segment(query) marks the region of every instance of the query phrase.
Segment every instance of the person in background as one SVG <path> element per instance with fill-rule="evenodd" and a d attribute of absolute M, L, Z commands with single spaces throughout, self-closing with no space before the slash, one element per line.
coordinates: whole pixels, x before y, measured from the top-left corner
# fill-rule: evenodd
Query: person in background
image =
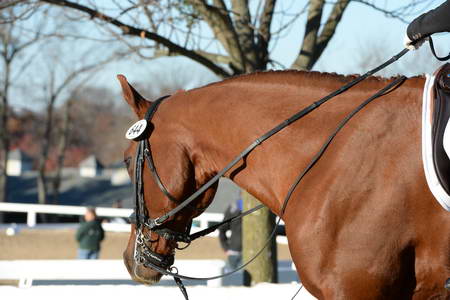
<path fill-rule="evenodd" d="M 450 0 L 448 0 L 441 4 L 440 6 L 421 15 L 415 19 L 408 25 L 406 34 L 404 39 L 404 43 L 405 47 L 411 50 L 417 49 L 426 41 L 427 37 L 435 33 L 444 32 L 450 32 Z"/>
<path fill-rule="evenodd" d="M 95 208 L 89 206 L 86 211 L 84 218 L 85 222 L 82 222 L 78 229 L 76 233 L 76 239 L 78 242 L 78 251 L 77 255 L 78 259 L 99 259 L 100 245 L 104 237 L 104 231 L 101 225 L 101 221 L 97 217 L 96 213 Z"/>
<path fill-rule="evenodd" d="M 240 218 L 233 222 L 225 224 L 219 228 L 219 238 L 222 249 L 226 252 L 227 258 L 227 263 L 229 268 L 235 269 L 241 265 L 242 259 L 242 219 Z M 231 204 L 226 210 L 224 214 L 224 220 L 228 219 L 237 215 L 241 213 L 242 209 L 242 199 L 238 199 L 236 202 Z"/>

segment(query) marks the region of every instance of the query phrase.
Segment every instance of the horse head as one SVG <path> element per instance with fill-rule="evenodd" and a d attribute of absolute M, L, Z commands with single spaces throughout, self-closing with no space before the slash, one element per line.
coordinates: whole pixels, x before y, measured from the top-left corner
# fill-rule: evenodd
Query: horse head
<path fill-rule="evenodd" d="M 154 118 L 148 121 L 145 131 L 136 140 L 131 140 L 129 146 L 124 153 L 124 161 L 127 165 L 128 173 L 135 186 L 135 193 L 136 207 L 132 219 L 132 229 L 127 247 L 123 255 L 125 264 L 133 280 L 146 284 L 157 283 L 165 271 L 169 270 L 174 262 L 175 249 L 181 249 L 181 243 L 189 243 L 189 232 L 193 218 L 201 213 L 207 205 L 202 196 L 188 207 L 164 221 L 163 224 L 151 225 L 152 221 L 172 210 L 188 195 L 194 191 L 196 185 L 194 167 L 183 145 L 183 138 L 173 132 L 169 125 L 156 114 Z M 145 99 L 129 84 L 124 76 L 118 76 L 122 89 L 124 98 L 140 121 L 147 118 L 145 116 L 154 103 Z M 156 171 L 152 172 L 152 163 Z"/>

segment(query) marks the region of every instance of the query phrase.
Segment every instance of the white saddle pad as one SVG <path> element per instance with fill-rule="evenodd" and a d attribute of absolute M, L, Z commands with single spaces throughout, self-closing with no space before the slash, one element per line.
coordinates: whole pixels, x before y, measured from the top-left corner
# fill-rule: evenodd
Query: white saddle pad
<path fill-rule="evenodd" d="M 432 193 L 441 206 L 446 210 L 450 212 L 450 197 L 441 185 L 437 176 L 433 161 L 432 142 L 432 114 L 431 107 L 434 95 L 433 88 L 435 80 L 435 76 L 439 70 L 438 70 L 432 75 L 426 75 L 426 80 L 424 88 L 423 97 L 422 126 L 422 155 L 425 174 L 428 185 Z M 444 134 L 444 148 L 448 156 L 450 152 L 450 133 L 449 124 L 447 124 Z"/>

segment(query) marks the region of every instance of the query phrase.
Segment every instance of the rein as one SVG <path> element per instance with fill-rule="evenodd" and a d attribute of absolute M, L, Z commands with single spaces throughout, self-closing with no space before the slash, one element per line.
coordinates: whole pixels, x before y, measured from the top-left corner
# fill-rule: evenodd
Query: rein
<path fill-rule="evenodd" d="M 322 98 L 284 121 L 258 138 L 237 156 L 226 166 L 218 173 L 189 197 L 169 212 L 155 219 L 148 219 L 147 227 L 150 229 L 160 226 L 170 218 L 196 199 L 199 196 L 214 184 L 227 172 L 243 158 L 266 140 L 294 122 L 303 117 L 320 106 L 324 103 L 338 95 L 346 91 L 358 83 L 396 61 L 408 52 L 408 49 L 403 49 L 402 51 L 384 63 L 350 82 L 339 89 Z M 164 194 L 170 195 L 162 183 L 157 173 L 152 159 L 149 159 L 149 167 L 157 182 Z M 145 119 L 150 122 L 151 118 L 162 101 L 169 96 L 165 96 L 155 101 L 146 113 Z M 139 143 L 145 143 L 146 139 Z M 145 151 L 150 151 L 148 147 Z M 170 196 L 169 199 L 174 199 Z"/>
<path fill-rule="evenodd" d="M 428 37 L 430 49 L 432 53 L 435 57 L 437 59 L 440 61 L 445 61 L 449 59 L 450 59 L 450 52 L 449 55 L 443 57 L 439 57 L 436 53 L 434 46 L 434 44 L 431 36 Z"/>
<path fill-rule="evenodd" d="M 145 227 L 149 232 L 153 231 L 165 239 L 184 242 L 188 246 L 190 242 L 213 231 L 222 225 L 234 221 L 265 206 L 260 205 L 211 227 L 191 235 L 189 233 L 191 223 L 185 228 L 185 232 L 180 233 L 161 226 L 171 217 L 187 206 L 215 183 L 236 164 L 259 145 L 283 129 L 334 97 L 346 91 L 358 83 L 394 62 L 407 53 L 409 49 L 404 49 L 384 63 L 350 82 L 295 114 L 261 136 L 251 144 L 218 173 L 194 193 L 176 207 L 165 214 L 154 219 L 149 218 L 144 199 L 143 184 L 143 165 L 146 160 L 155 181 L 165 196 L 176 203 L 176 200 L 167 190 L 158 175 L 152 158 L 150 145 L 147 137 L 139 141 L 135 157 L 134 179 L 135 211 L 130 218 L 131 222 L 135 224 L 136 229 L 135 252 L 135 263 L 154 269 L 164 275 L 172 276 L 181 290 L 185 298 L 188 299 L 186 291 L 180 279 L 197 280 L 209 280 L 216 279 L 230 275 L 242 269 L 258 257 L 273 237 L 294 191 L 302 179 L 322 156 L 336 135 L 354 115 L 371 102 L 376 99 L 397 88 L 407 79 L 402 75 L 362 103 L 343 119 L 308 165 L 292 184 L 284 200 L 278 221 L 263 248 L 250 260 L 236 269 L 227 273 L 215 276 L 202 278 L 192 277 L 179 274 L 176 267 L 171 267 L 174 261 L 174 254 L 162 255 L 152 251 L 147 244 L 153 242 L 144 232 Z M 145 115 L 145 120 L 150 124 L 151 120 L 162 101 L 169 96 L 165 96 L 153 102 Z"/>

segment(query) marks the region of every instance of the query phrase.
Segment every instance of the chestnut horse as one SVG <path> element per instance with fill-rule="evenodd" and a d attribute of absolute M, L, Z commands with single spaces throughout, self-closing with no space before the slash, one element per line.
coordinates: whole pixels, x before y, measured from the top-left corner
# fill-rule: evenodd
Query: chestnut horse
<path fill-rule="evenodd" d="M 450 277 L 450 214 L 437 203 L 427 186 L 421 159 L 421 117 L 423 78 L 416 77 L 407 80 L 402 86 L 371 103 L 361 111 L 340 131 L 323 156 L 295 190 L 283 216 L 291 255 L 303 284 L 309 292 L 320 299 L 450 299 L 450 292 L 444 288 L 445 280 Z M 143 192 L 149 217 L 155 218 L 165 214 L 220 171 L 227 163 L 257 138 L 295 113 L 349 81 L 350 77 L 313 72 L 278 71 L 257 73 L 237 77 L 188 91 L 180 91 L 163 101 L 154 114 L 148 138 L 155 166 L 163 184 L 177 201 L 171 201 L 160 191 L 145 162 L 143 169 Z M 388 84 L 390 80 L 371 77 L 287 127 L 266 141 L 247 156 L 245 160 L 226 173 L 227 177 L 260 200 L 276 214 L 280 214 L 281 206 L 290 186 L 341 120 L 361 102 Z M 165 227 L 178 232 L 185 230 L 192 218 L 200 214 L 211 202 L 217 188 L 215 184 L 189 206 L 165 222 Z M 124 253 L 124 261 L 133 279 L 146 284 L 156 283 L 162 275 L 157 271 L 134 262 L 136 229 L 133 225 L 128 246 Z M 126 100 L 139 119 L 143 118 L 151 103 L 131 87 L 123 76 L 118 76 Z M 153 232 L 148 232 L 147 247 L 159 255 L 172 255 L 177 242 L 165 239 Z M 125 153 L 125 162 L 133 161 L 138 143 L 133 140 Z M 130 163 L 127 167 L 132 178 L 134 165 Z"/>

